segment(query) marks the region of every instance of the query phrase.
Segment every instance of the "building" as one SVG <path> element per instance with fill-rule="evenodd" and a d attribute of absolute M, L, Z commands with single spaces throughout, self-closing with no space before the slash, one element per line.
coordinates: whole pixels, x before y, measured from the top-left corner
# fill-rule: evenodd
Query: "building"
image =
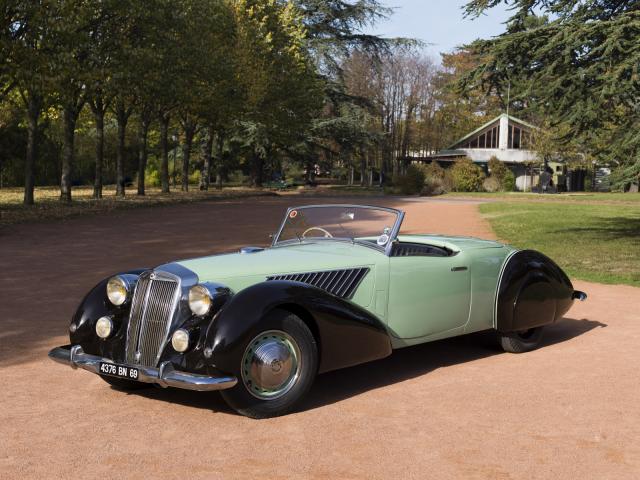
<path fill-rule="evenodd" d="M 530 191 L 539 188 L 540 180 L 540 173 L 545 170 L 551 174 L 551 191 L 581 191 L 585 189 L 586 169 L 568 169 L 563 160 L 548 161 L 544 166 L 533 146 L 535 132 L 540 128 L 507 114 L 502 114 L 461 138 L 447 148 L 422 158 L 412 160 L 429 161 L 436 161 L 444 165 L 448 163 L 465 157 L 480 165 L 489 173 L 487 165 L 492 156 L 506 163 L 513 172 L 516 178 L 516 186 L 518 190 Z"/>

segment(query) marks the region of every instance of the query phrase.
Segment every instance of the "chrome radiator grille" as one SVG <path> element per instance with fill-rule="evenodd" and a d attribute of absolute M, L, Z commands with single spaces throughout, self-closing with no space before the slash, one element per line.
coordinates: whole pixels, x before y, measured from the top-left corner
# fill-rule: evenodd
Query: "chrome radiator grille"
<path fill-rule="evenodd" d="M 156 367 L 161 348 L 166 340 L 178 297 L 179 283 L 174 279 L 153 274 L 143 274 L 138 280 L 132 300 L 127 336 L 126 353 L 126 361 L 130 364 L 137 364 L 150 367 Z"/>

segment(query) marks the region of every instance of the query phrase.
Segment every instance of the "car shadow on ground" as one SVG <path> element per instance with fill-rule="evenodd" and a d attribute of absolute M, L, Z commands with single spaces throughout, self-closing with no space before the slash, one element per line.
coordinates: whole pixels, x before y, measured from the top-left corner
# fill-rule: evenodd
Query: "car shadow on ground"
<path fill-rule="evenodd" d="M 494 331 L 485 331 L 397 350 L 387 358 L 357 366 L 326 373 L 318 376 L 310 393 L 299 407 L 301 411 L 310 410 L 341 401 L 372 390 L 425 375 L 437 369 L 473 361 L 499 354 L 509 356 L 499 348 Z M 233 413 L 216 392 L 199 393 L 176 389 L 156 389 L 144 390 L 136 393 L 151 399 L 175 403 L 195 408 L 209 409 L 217 412 Z M 566 318 L 556 324 L 545 329 L 541 348 L 564 342 L 569 341 L 594 329 L 606 327 L 603 323 L 586 319 L 581 320 Z"/>

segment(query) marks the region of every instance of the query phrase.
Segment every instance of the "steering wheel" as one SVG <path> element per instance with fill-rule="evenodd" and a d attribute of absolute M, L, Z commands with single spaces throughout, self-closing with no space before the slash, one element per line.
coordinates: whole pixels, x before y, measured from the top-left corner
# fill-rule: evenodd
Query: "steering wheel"
<path fill-rule="evenodd" d="M 310 232 L 314 230 L 318 230 L 324 233 L 324 238 L 333 238 L 333 235 L 329 232 L 323 228 L 319 227 L 310 227 L 302 233 L 302 238 L 306 238 L 306 235 Z"/>

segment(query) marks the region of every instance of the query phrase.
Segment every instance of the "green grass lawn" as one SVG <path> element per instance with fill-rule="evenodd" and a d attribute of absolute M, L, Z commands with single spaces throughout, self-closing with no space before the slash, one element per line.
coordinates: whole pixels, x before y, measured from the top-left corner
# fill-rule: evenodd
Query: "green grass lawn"
<path fill-rule="evenodd" d="M 494 193 L 482 192 L 450 192 L 442 197 L 465 197 L 515 202 L 551 202 L 574 203 L 610 203 L 615 204 L 620 203 L 634 205 L 640 205 L 640 194 L 634 193 L 587 192 L 575 192 L 556 194 L 542 194 L 525 192 L 498 192 Z"/>
<path fill-rule="evenodd" d="M 553 259 L 573 278 L 605 283 L 623 283 L 640 287 L 640 205 L 588 204 L 545 202 L 497 202 L 480 205 L 480 211 L 490 222 L 492 227 L 500 239 L 520 248 L 529 248 L 539 250 Z"/>

